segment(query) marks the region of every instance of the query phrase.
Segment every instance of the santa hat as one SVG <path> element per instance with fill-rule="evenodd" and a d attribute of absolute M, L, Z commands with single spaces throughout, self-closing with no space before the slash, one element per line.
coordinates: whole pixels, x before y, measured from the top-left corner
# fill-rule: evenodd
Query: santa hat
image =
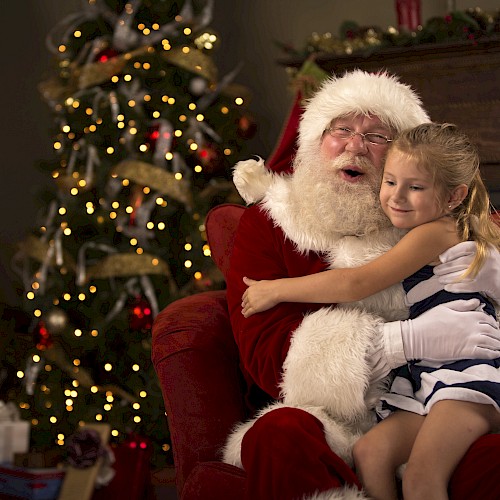
<path fill-rule="evenodd" d="M 298 149 L 317 153 L 323 131 L 328 127 L 333 119 L 350 114 L 376 116 L 386 125 L 398 132 L 430 121 L 417 94 L 408 85 L 401 83 L 397 77 L 386 72 L 370 73 L 360 70 L 355 70 L 340 77 L 332 77 L 325 81 L 315 95 L 305 103 L 305 108 L 300 121 L 298 132 Z"/>
<path fill-rule="evenodd" d="M 430 121 L 419 97 L 411 87 L 400 82 L 397 77 L 386 72 L 370 73 L 360 70 L 355 70 L 340 77 L 332 76 L 326 80 L 311 99 L 304 101 L 297 95 L 275 150 L 266 164 L 261 160 L 248 160 L 235 165 L 233 180 L 241 195 L 247 203 L 253 203 L 261 199 L 271 181 L 270 171 L 278 173 L 291 173 L 293 158 L 298 147 L 299 152 L 318 154 L 319 146 L 323 132 L 335 118 L 349 114 L 368 115 L 375 115 L 385 124 L 398 132 Z"/>

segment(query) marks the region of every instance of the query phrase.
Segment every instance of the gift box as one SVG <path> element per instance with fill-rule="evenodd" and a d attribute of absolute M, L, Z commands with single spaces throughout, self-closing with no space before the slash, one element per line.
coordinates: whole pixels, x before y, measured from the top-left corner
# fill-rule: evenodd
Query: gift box
<path fill-rule="evenodd" d="M 113 478 L 108 485 L 95 490 L 92 499 L 93 500 L 125 499 L 130 500 L 143 500 L 154 497 L 151 490 L 151 479 L 150 464 L 152 453 L 152 443 L 146 438 L 135 434 L 131 434 L 126 441 L 112 448 L 115 459 L 113 466 L 115 473 Z"/>
<path fill-rule="evenodd" d="M 0 463 L 12 463 L 16 453 L 26 453 L 29 447 L 30 433 L 30 422 L 19 420 L 17 421 L 4 421 L 0 422 Z"/>
<path fill-rule="evenodd" d="M 13 466 L 6 464 L 0 466 L 0 495 L 9 495 L 15 498 L 33 500 L 57 500 L 63 479 L 65 474 L 64 470 L 56 468 L 32 469 Z"/>
<path fill-rule="evenodd" d="M 28 451 L 30 438 L 30 423 L 19 419 L 19 412 L 16 406 L 11 402 L 5 403 L 0 400 L 0 463 L 8 463 L 12 464 L 15 453 L 24 453 Z"/>

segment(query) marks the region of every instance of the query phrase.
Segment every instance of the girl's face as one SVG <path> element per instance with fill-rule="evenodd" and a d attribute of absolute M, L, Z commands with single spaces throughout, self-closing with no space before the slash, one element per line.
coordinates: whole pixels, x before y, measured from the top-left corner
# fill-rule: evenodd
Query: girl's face
<path fill-rule="evenodd" d="M 389 151 L 385 165 L 380 193 L 380 199 L 383 210 L 395 227 L 403 229 L 410 229 L 425 223 L 438 219 L 447 213 L 443 192 L 437 190 L 432 177 L 424 169 L 419 167 L 416 159 L 411 159 L 394 148 Z"/>

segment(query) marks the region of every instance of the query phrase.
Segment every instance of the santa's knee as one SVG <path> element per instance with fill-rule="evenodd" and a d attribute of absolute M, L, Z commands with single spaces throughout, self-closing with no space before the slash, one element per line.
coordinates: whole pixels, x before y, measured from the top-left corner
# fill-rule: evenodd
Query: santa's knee
<path fill-rule="evenodd" d="M 488 434 L 478 439 L 469 449 L 456 468 L 451 478 L 449 486 L 450 498 L 453 500 L 467 500 L 470 498 L 480 498 L 483 500 L 491 500 L 500 498 L 500 484 L 498 480 L 500 473 L 500 434 Z"/>
<path fill-rule="evenodd" d="M 290 459 L 295 455 L 300 455 L 302 446 L 310 446 L 312 441 L 317 440 L 325 441 L 323 426 L 318 419 L 305 411 L 297 408 L 281 407 L 259 417 L 245 435 L 242 444 L 242 452 L 261 453 L 272 453 L 277 450 L 280 455 L 286 456 Z"/>

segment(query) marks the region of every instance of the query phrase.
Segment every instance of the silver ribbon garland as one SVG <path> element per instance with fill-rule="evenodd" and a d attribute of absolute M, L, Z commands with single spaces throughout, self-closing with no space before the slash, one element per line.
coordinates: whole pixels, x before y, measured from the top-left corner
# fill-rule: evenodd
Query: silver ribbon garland
<path fill-rule="evenodd" d="M 188 169 L 187 165 L 182 155 L 178 152 L 174 152 L 172 162 L 172 169 L 173 173 L 183 173 L 184 177 L 189 179 L 191 177 L 192 173 L 190 169 Z M 189 210 L 189 206 L 187 204 L 185 209 Z"/>
<path fill-rule="evenodd" d="M 46 39 L 46 44 L 50 52 L 60 57 L 66 57 L 64 53 L 60 53 L 57 46 L 53 41 L 56 36 L 56 32 L 62 31 L 62 35 L 58 37 L 62 42 L 67 44 L 70 37 L 78 26 L 85 22 L 97 19 L 101 16 L 114 27 L 111 43 L 115 49 L 121 52 L 125 52 L 131 49 L 146 45 L 155 45 L 167 36 L 178 36 L 180 27 L 179 22 L 173 21 L 164 25 L 158 30 L 148 35 L 140 34 L 131 27 L 134 18 L 141 5 L 141 0 L 130 0 L 126 9 L 119 16 L 102 0 L 97 0 L 91 4 L 84 0 L 82 11 L 68 15 L 52 29 Z M 198 17 L 194 16 L 191 0 L 186 0 L 179 14 L 182 23 L 190 25 L 196 31 L 205 27 L 212 21 L 214 1 L 208 0 Z M 108 44 L 105 36 L 92 40 L 83 53 L 79 55 L 80 62 L 84 58 L 88 61 Z"/>
<path fill-rule="evenodd" d="M 29 356 L 27 360 L 24 372 L 24 382 L 25 388 L 27 395 L 33 395 L 34 393 L 37 379 L 40 372 L 43 364 L 43 360 L 36 362 L 34 361 L 32 356 Z"/>
<path fill-rule="evenodd" d="M 242 68 L 243 64 L 241 62 L 236 68 L 226 75 L 219 81 L 214 90 L 204 95 L 198 99 L 196 103 L 199 110 L 203 111 L 209 107 L 226 87 L 232 82 Z"/>
<path fill-rule="evenodd" d="M 85 284 L 87 276 L 87 253 L 86 255 L 88 249 L 99 250 L 109 254 L 118 252 L 115 248 L 105 244 L 101 244 L 93 242 L 85 242 L 80 248 L 78 252 L 77 266 L 76 271 L 76 283 L 78 286 L 82 286 Z"/>
<path fill-rule="evenodd" d="M 135 78 L 131 83 L 127 83 L 121 82 L 118 86 L 118 92 L 122 95 L 129 101 L 133 100 L 136 104 L 135 109 L 139 112 L 143 112 L 143 106 L 144 98 L 146 91 L 141 88 L 140 82 Z"/>
<path fill-rule="evenodd" d="M 129 48 L 138 46 L 139 38 L 138 32 L 132 29 L 131 25 L 135 15 L 141 3 L 141 0 L 129 0 L 125 8 L 115 23 L 113 34 L 113 45 L 118 51 L 123 52 L 127 51 Z"/>
<path fill-rule="evenodd" d="M 122 188 L 122 183 L 119 178 L 113 177 L 109 177 L 108 181 L 105 188 L 106 197 L 112 200 L 115 199 Z M 102 201 L 105 202 L 103 206 L 109 210 L 111 209 L 108 202 L 106 198 Z"/>
<path fill-rule="evenodd" d="M 143 290 L 145 295 L 148 300 L 152 310 L 152 315 L 154 319 L 158 315 L 159 309 L 157 298 L 154 288 L 150 279 L 147 275 L 143 275 L 139 278 Z"/>
<path fill-rule="evenodd" d="M 45 221 L 43 225 L 45 228 L 45 232 L 41 235 L 41 240 L 46 242 L 49 238 L 51 233 L 50 234 L 49 228 L 53 227 L 53 222 L 58 210 L 58 204 L 56 200 L 52 200 L 49 205 L 46 216 Z"/>
<path fill-rule="evenodd" d="M 38 271 L 35 275 L 38 275 L 38 281 L 39 285 L 38 289 L 32 290 L 35 295 L 39 293 L 43 294 L 44 293 L 47 280 L 49 264 L 53 257 L 54 251 L 54 246 L 50 245 L 48 249 L 43 262 Z"/>
<path fill-rule="evenodd" d="M 117 95 L 115 91 L 110 91 L 108 96 L 110 105 L 110 109 L 112 117 L 114 123 L 118 123 L 118 116 L 120 112 L 120 108 Z"/>
<path fill-rule="evenodd" d="M 39 277 L 38 280 L 39 285 L 38 289 L 32 291 L 35 293 L 39 293 L 43 295 L 47 281 L 49 268 L 52 267 L 52 260 L 55 256 L 57 265 L 59 266 L 63 265 L 62 244 L 61 240 L 62 236 L 62 228 L 58 227 L 54 234 L 53 239 L 54 243 L 50 245 L 38 272 L 34 274 Z"/>
<path fill-rule="evenodd" d="M 63 255 L 62 236 L 63 235 L 62 228 L 58 228 L 60 229 L 56 232 L 54 239 L 54 245 L 55 261 L 57 266 L 59 267 L 63 265 L 64 261 Z"/>
<path fill-rule="evenodd" d="M 87 158 L 85 168 L 85 172 L 84 179 L 88 185 L 92 185 L 94 178 L 95 167 L 100 165 L 100 159 L 97 147 L 91 144 L 87 146 Z"/>
<path fill-rule="evenodd" d="M 147 241 L 154 238 L 154 233 L 145 226 L 151 218 L 151 214 L 156 204 L 157 195 L 153 193 L 148 199 L 148 200 L 142 203 L 141 206 L 135 209 L 135 225 L 128 225 L 129 214 L 119 216 L 115 220 L 115 224 L 121 228 L 123 234 L 130 238 L 136 238 L 141 246 L 148 250 L 148 245 Z"/>

